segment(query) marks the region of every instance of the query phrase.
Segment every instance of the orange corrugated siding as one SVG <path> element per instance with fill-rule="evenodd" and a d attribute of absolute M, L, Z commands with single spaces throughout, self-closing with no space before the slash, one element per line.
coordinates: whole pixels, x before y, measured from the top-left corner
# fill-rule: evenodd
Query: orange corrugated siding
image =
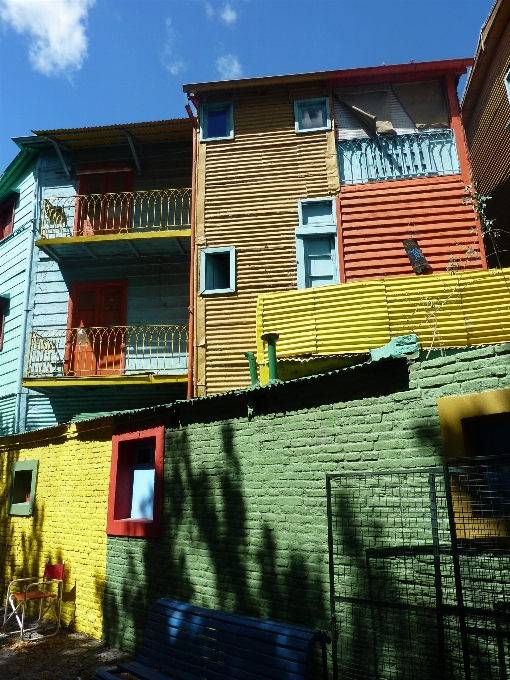
<path fill-rule="evenodd" d="M 466 195 L 464 184 L 460 175 L 361 184 L 341 187 L 341 210 L 343 243 L 346 281 L 403 275 L 415 276 L 402 244 L 402 240 L 415 237 L 434 273 L 445 272 L 452 254 L 460 264 L 466 263 L 466 248 L 474 248 L 475 254 L 469 257 L 465 269 L 476 269 L 482 266 L 479 249 L 475 217 L 471 207 L 461 202 Z"/>

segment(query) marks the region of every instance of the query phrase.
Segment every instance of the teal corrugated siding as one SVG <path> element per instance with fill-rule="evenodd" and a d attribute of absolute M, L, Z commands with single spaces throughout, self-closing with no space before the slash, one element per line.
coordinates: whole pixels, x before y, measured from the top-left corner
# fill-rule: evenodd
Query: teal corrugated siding
<path fill-rule="evenodd" d="M 97 413 L 136 409 L 159 404 L 171 403 L 176 399 L 184 399 L 186 395 L 186 384 L 171 385 L 129 386 L 118 388 L 104 388 L 84 389 L 63 387 L 59 389 L 53 388 L 51 396 L 41 395 L 31 392 L 29 397 L 27 421 L 27 430 L 39 429 L 70 421 L 77 415 L 82 413 L 93 414 Z"/>
<path fill-rule="evenodd" d="M 0 294 L 8 294 L 10 298 L 8 310 L 5 321 L 3 347 L 0 353 L 0 432 L 4 435 L 14 433 L 16 404 L 16 393 L 19 388 L 19 361 L 25 339 L 21 337 L 23 321 L 25 293 L 28 284 L 26 268 L 28 247 L 31 247 L 31 236 L 35 180 L 33 170 L 31 169 L 24 173 L 14 186 L 19 190 L 19 197 L 16 203 L 13 234 L 0 242 Z"/>
<path fill-rule="evenodd" d="M 58 264 L 40 251 L 37 266 L 32 328 L 40 329 L 54 329 L 67 327 L 69 292 L 72 283 L 128 280 L 127 325 L 187 324 L 188 320 L 189 288 L 189 256 L 177 256 L 172 260 L 160 261 L 144 259 L 121 258 Z M 35 429 L 68 421 L 78 413 L 91 413 L 141 407 L 173 400 L 176 394 L 184 396 L 185 387 L 148 386 L 134 391 L 126 387 L 118 387 L 86 389 L 53 388 L 49 394 L 30 393 L 27 409 L 27 429 Z M 76 191 L 76 184 L 67 180 L 55 157 L 49 155 L 41 160 L 39 179 L 42 197 L 73 195 Z M 161 180 L 161 160 L 153 159 L 142 178 L 135 177 L 135 189 L 173 186 L 189 186 L 189 175 L 183 170 L 176 169 L 177 175 Z M 184 147 L 175 151 L 180 154 L 190 160 L 189 149 Z"/>

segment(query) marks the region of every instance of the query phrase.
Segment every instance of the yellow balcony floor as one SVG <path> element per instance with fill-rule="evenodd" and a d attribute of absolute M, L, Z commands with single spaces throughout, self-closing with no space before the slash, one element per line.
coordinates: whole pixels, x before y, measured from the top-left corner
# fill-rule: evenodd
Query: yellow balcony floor
<path fill-rule="evenodd" d="M 191 229 L 169 229 L 158 231 L 137 232 L 49 238 L 41 238 L 35 241 L 35 245 L 45 252 L 48 256 L 58 262 L 72 260 L 97 260 L 115 257 L 133 257 L 189 255 Z"/>
<path fill-rule="evenodd" d="M 31 389 L 38 389 L 60 387 L 100 387 L 130 385 L 144 385 L 174 383 L 187 383 L 187 374 L 179 374 L 144 374 L 110 375 L 101 375 L 77 377 L 45 377 L 23 378 L 22 383 L 23 386 Z"/>

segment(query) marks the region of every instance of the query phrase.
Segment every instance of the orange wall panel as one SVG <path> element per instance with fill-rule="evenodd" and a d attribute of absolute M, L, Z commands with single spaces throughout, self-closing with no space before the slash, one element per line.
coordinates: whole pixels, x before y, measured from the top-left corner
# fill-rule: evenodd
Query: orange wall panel
<path fill-rule="evenodd" d="M 430 273 L 444 273 L 450 263 L 450 256 L 454 257 L 460 270 L 483 268 L 475 216 L 471 206 L 463 204 L 462 199 L 467 196 L 461 175 L 439 177 L 369 183 L 342 187 L 340 195 L 341 229 L 346 281 L 406 275 L 415 276 L 403 246 L 403 239 L 415 238 L 432 268 Z"/>

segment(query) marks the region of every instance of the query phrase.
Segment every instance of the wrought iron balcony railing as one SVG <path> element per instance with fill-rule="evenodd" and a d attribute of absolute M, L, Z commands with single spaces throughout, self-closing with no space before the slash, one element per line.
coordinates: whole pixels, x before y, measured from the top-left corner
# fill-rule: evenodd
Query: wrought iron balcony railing
<path fill-rule="evenodd" d="M 191 222 L 191 189 L 166 189 L 158 190 L 80 195 L 46 198 L 44 201 L 41 220 L 41 238 L 53 238 L 115 234 L 137 233 L 188 228 Z"/>
<path fill-rule="evenodd" d="M 414 134 L 392 135 L 341 140 L 337 142 L 337 151 L 341 184 L 353 184 L 395 179 L 455 174 L 460 172 L 458 156 L 452 129 Z"/>
<path fill-rule="evenodd" d="M 104 376 L 126 376 L 144 373 L 162 374 L 185 373 L 187 366 L 188 330 L 187 325 L 156 325 L 152 326 L 122 326 L 35 330 L 31 334 L 26 378 L 54 378 Z"/>

